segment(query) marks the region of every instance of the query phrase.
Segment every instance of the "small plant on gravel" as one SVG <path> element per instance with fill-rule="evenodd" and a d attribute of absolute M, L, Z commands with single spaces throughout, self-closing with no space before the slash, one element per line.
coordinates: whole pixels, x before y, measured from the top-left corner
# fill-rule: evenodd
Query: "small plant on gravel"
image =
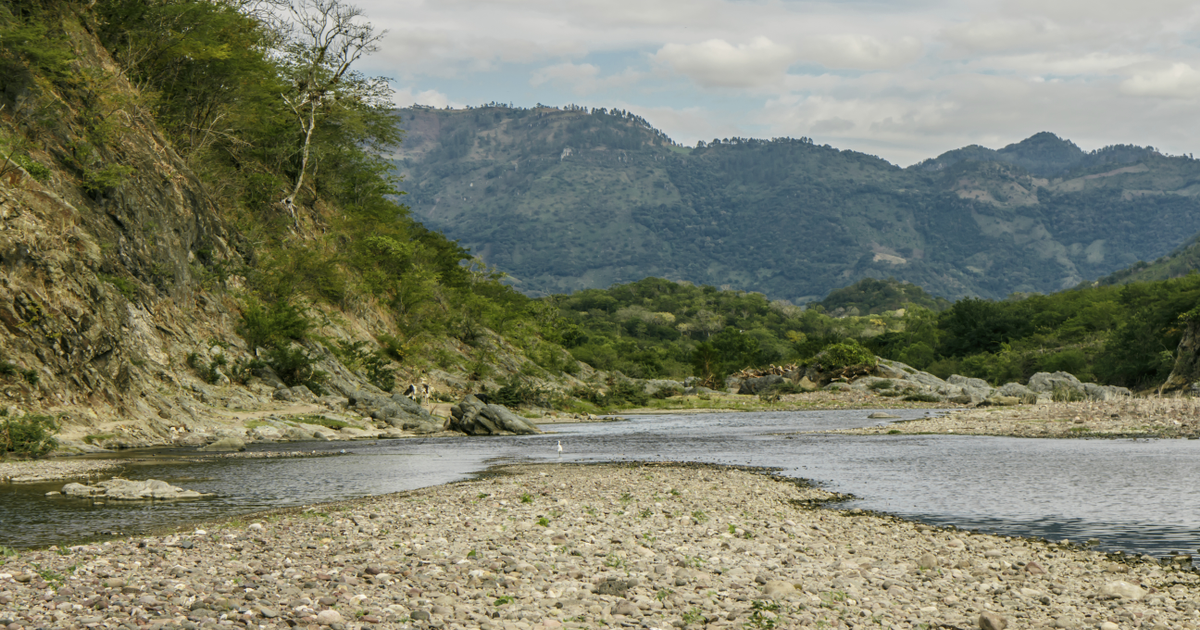
<path fill-rule="evenodd" d="M 474 558 L 478 555 L 476 550 L 472 549 L 467 553 L 466 557 L 469 558 Z"/>
<path fill-rule="evenodd" d="M 639 513 L 639 516 L 644 519 L 650 517 L 653 513 L 652 509 L 646 508 Z"/>
<path fill-rule="evenodd" d="M 609 553 L 606 557 L 604 561 L 605 566 L 612 568 L 619 568 L 624 566 L 624 560 L 618 556 L 614 553 Z"/>
<path fill-rule="evenodd" d="M 696 524 L 702 524 L 708 521 L 709 519 L 706 513 L 700 510 L 696 510 L 691 513 L 691 517 L 698 523 Z"/>
<path fill-rule="evenodd" d="M 596 516 L 598 512 L 597 511 L 594 507 L 590 506 L 585 506 L 585 510 L 589 515 L 594 517 Z"/>
<path fill-rule="evenodd" d="M 515 601 L 513 596 L 501 596 L 496 598 L 494 602 L 494 606 L 501 606 L 513 603 Z"/>
<path fill-rule="evenodd" d="M 627 492 L 622 494 L 620 500 L 623 504 L 627 504 L 633 500 L 633 496 Z"/>
<path fill-rule="evenodd" d="M 490 496 L 486 493 L 479 493 L 476 498 L 480 500 L 484 499 Z"/>
<path fill-rule="evenodd" d="M 669 494 L 676 497 L 680 496 L 681 494 L 677 489 L 673 488 L 669 489 Z"/>
<path fill-rule="evenodd" d="M 544 516 L 538 518 L 537 525 L 544 527 L 549 527 L 550 523 L 549 519 Z"/>
<path fill-rule="evenodd" d="M 659 602 L 663 602 L 672 595 L 674 594 L 674 591 L 669 589 L 661 589 L 657 591 L 655 597 Z"/>
<path fill-rule="evenodd" d="M 887 432 L 889 434 L 898 434 L 903 433 L 898 429 L 892 429 Z"/>
<path fill-rule="evenodd" d="M 531 504 L 533 501 L 533 497 L 528 493 L 523 493 L 520 497 L 520 502 L 526 504 Z"/>
<path fill-rule="evenodd" d="M 704 619 L 703 613 L 699 607 L 693 607 L 683 614 L 682 619 L 685 626 L 703 623 Z"/>

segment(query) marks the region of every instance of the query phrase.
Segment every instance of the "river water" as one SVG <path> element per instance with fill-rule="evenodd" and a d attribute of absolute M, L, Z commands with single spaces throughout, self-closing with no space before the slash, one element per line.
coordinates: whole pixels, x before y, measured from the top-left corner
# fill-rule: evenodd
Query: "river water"
<path fill-rule="evenodd" d="M 133 479 L 156 478 L 217 496 L 199 501 L 148 504 L 92 503 L 86 500 L 44 497 L 45 492 L 61 488 L 62 483 L 0 485 L 0 546 L 23 547 L 80 542 L 120 534 L 136 534 L 181 524 L 234 516 L 270 508 L 298 506 L 400 491 L 466 479 L 494 464 L 540 462 L 689 461 L 777 468 L 784 475 L 808 479 L 829 490 L 852 494 L 858 499 L 837 507 L 878 510 L 930 523 L 1004 534 L 1082 541 L 1099 538 L 1099 548 L 1157 555 L 1200 548 L 1200 440 L 1060 440 L 965 436 L 845 436 L 818 432 L 880 423 L 866 418 L 870 410 L 791 412 L 639 416 L 619 423 L 544 425 L 545 435 L 512 437 L 408 439 L 371 442 L 330 442 L 252 445 L 252 450 L 310 450 L 338 454 L 330 457 L 180 461 L 184 451 L 163 450 L 136 452 L 121 475 Z M 926 414 L 922 411 L 891 411 L 907 419 Z"/>

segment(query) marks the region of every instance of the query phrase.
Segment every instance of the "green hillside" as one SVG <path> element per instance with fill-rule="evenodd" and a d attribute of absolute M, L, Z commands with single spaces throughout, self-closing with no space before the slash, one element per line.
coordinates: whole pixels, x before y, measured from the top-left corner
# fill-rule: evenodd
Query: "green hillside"
<path fill-rule="evenodd" d="M 1200 235 L 1197 235 L 1168 255 L 1149 263 L 1142 261 L 1100 279 L 1098 283 L 1103 285 L 1114 284 L 1126 284 L 1176 278 L 1200 271 Z"/>
<path fill-rule="evenodd" d="M 1170 252 L 1200 230 L 1200 163 L 1185 157 L 1166 157 L 1149 148 L 1113 147 L 1087 153 L 1047 132 L 998 151 L 970 146 L 904 169 L 872 156 L 819 145 L 807 139 L 729 139 L 688 149 L 674 144 L 642 119 L 621 111 L 490 106 L 463 110 L 401 109 L 406 141 L 392 157 L 415 218 L 456 240 L 508 274 L 518 289 L 534 295 L 601 287 L 656 276 L 766 294 L 772 298 L 808 303 L 863 278 L 893 278 L 921 286 L 936 296 L 1003 298 L 1011 293 L 1056 292 Z"/>

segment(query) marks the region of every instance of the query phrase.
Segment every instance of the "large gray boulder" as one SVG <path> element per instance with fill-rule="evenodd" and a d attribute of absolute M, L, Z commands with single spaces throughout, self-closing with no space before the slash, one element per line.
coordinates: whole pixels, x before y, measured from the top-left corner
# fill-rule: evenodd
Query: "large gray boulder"
<path fill-rule="evenodd" d="M 384 422 L 392 427 L 421 434 L 433 433 L 442 430 L 443 422 L 431 414 L 419 404 L 400 394 L 388 396 L 374 394 L 359 389 L 348 396 L 348 406 L 361 414 Z"/>
<path fill-rule="evenodd" d="M 1053 373 L 1047 373 L 1043 372 L 1035 374 L 1029 379 L 1028 388 L 1043 397 L 1050 397 L 1057 400 L 1108 400 L 1131 395 L 1130 390 L 1122 387 L 1098 385 L 1091 383 L 1083 383 L 1073 375 L 1067 372 L 1060 371 Z"/>
<path fill-rule="evenodd" d="M 533 434 L 542 433 L 537 426 L 500 405 L 486 403 L 469 394 L 464 400 L 451 408 L 451 417 L 445 428 L 474 436 L 489 435 Z"/>

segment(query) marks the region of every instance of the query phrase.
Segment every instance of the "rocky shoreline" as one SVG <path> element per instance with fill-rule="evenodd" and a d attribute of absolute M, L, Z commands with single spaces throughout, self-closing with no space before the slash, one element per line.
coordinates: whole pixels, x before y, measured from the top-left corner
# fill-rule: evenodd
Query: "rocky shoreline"
<path fill-rule="evenodd" d="M 0 627 L 175 628 L 256 627 L 553 629 L 613 627 L 674 628 L 1065 628 L 1185 630 L 1200 625 L 1200 579 L 1174 562 L 1103 554 L 1073 545 L 992 536 L 925 526 L 883 515 L 817 508 L 838 495 L 754 471 L 686 464 L 512 466 L 497 469 L 477 480 L 355 501 L 267 514 L 163 535 L 6 554 L 0 567 Z"/>
<path fill-rule="evenodd" d="M 961 434 L 1045 438 L 1200 438 L 1200 399 L 1168 397 L 1135 398 L 1131 397 L 1105 401 L 1050 402 L 1012 407 L 992 407 L 951 410 L 944 414 L 872 427 L 834 431 L 849 434 Z"/>

